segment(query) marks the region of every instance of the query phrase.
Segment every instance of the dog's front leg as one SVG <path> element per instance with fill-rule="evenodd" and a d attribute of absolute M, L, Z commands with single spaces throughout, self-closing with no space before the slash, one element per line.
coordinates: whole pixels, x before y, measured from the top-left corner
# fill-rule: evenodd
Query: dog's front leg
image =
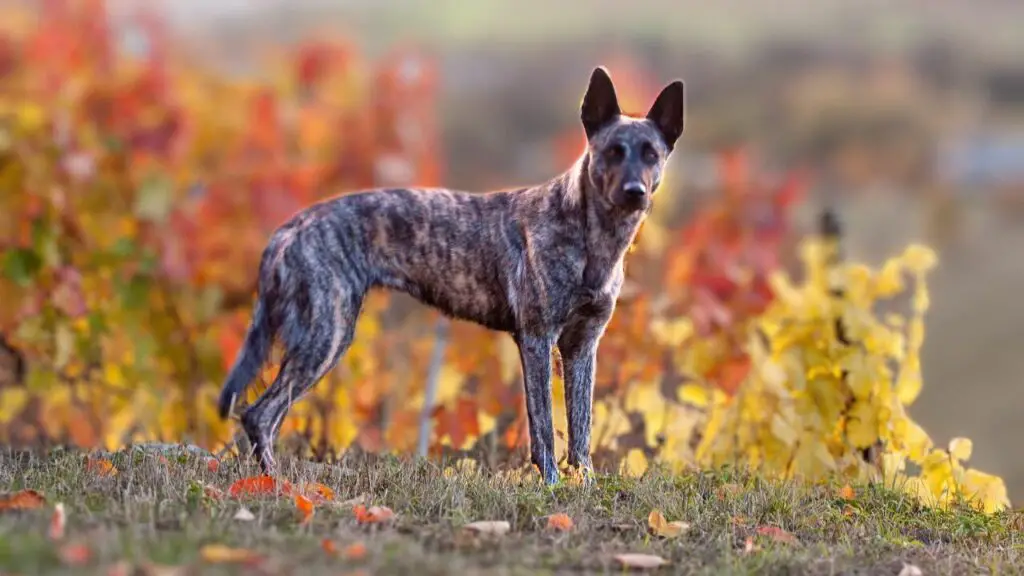
<path fill-rule="evenodd" d="M 589 476 L 592 471 L 590 449 L 592 421 L 592 403 L 598 343 L 606 325 L 609 314 L 602 310 L 600 314 L 577 317 L 566 326 L 558 340 L 558 346 L 562 359 L 567 416 L 569 443 L 568 461 L 571 466 L 577 467 L 580 471 Z"/>
<path fill-rule="evenodd" d="M 554 440 L 551 401 L 551 355 L 553 348 L 553 337 L 521 334 L 515 339 L 519 348 L 523 370 L 532 462 L 537 466 L 545 482 L 550 485 L 558 482 L 559 476 L 554 457 Z"/>

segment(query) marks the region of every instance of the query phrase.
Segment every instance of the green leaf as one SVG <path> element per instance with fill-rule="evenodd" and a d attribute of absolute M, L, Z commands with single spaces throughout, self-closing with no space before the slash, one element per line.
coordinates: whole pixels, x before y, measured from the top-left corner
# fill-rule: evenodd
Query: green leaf
<path fill-rule="evenodd" d="M 173 204 L 174 189 L 170 180 L 154 176 L 148 178 L 143 182 L 136 195 L 135 212 L 139 217 L 161 223 L 165 221 L 170 214 Z"/>
<path fill-rule="evenodd" d="M 135 254 L 137 247 L 134 241 L 129 238 L 121 237 L 112 245 L 110 250 L 111 254 L 118 258 L 127 258 Z"/>
<path fill-rule="evenodd" d="M 147 301 L 151 283 L 148 277 L 141 275 L 134 275 L 128 282 L 121 285 L 120 295 L 123 305 L 129 309 L 137 309 L 142 307 Z"/>
<path fill-rule="evenodd" d="M 3 258 L 3 270 L 6 277 L 24 288 L 30 284 L 41 269 L 43 264 L 42 258 L 34 250 L 19 248 L 7 251 Z"/>

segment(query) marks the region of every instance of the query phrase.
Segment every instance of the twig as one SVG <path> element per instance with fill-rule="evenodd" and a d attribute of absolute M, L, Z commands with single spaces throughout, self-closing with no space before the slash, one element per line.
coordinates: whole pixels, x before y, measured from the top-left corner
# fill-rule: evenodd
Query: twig
<path fill-rule="evenodd" d="M 418 457 L 426 457 L 431 431 L 431 417 L 434 407 L 443 360 L 449 337 L 449 328 L 450 322 L 447 317 L 441 316 L 435 324 L 435 343 L 428 371 L 424 403 L 420 417 L 419 428 L 419 435 L 416 452 Z"/>

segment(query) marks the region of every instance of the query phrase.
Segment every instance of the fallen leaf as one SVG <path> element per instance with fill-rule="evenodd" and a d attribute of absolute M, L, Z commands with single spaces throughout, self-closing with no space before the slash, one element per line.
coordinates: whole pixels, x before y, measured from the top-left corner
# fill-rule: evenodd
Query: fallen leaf
<path fill-rule="evenodd" d="M 574 525 L 573 520 L 567 515 L 563 513 L 559 513 L 548 516 L 547 527 L 549 529 L 566 532 L 572 529 Z"/>
<path fill-rule="evenodd" d="M 844 500 L 853 500 L 855 497 L 855 492 L 853 488 L 848 484 L 842 487 L 839 492 L 839 496 Z"/>
<path fill-rule="evenodd" d="M 130 576 L 134 571 L 133 566 L 125 560 L 121 560 L 108 567 L 106 571 L 106 576 Z"/>
<path fill-rule="evenodd" d="M 389 508 L 385 506 L 371 506 L 368 510 L 363 504 L 359 504 L 352 508 L 358 522 L 362 524 L 378 523 L 382 523 L 387 521 L 394 517 L 394 512 Z"/>
<path fill-rule="evenodd" d="M 86 564 L 92 559 L 92 552 L 85 544 L 77 543 L 63 545 L 58 551 L 58 555 L 60 559 L 65 565 L 72 566 L 81 566 Z"/>
<path fill-rule="evenodd" d="M 182 576 L 187 573 L 187 566 L 172 566 L 157 564 L 150 562 L 148 562 L 143 564 L 140 568 L 141 573 L 145 576 Z"/>
<path fill-rule="evenodd" d="M 39 492 L 30 489 L 26 489 L 12 494 L 7 494 L 0 496 L 0 512 L 12 510 L 26 510 L 40 508 L 45 504 L 45 499 Z"/>
<path fill-rule="evenodd" d="M 283 494 L 287 495 L 292 493 L 292 486 L 288 481 L 284 480 L 279 481 L 274 477 L 266 475 L 246 478 L 235 481 L 229 488 L 228 492 L 231 497 L 236 498 L 247 496 L 263 496 L 268 495 Z"/>
<path fill-rule="evenodd" d="M 101 476 L 111 476 L 116 475 L 118 471 L 111 461 L 106 459 L 92 458 L 87 458 L 86 467 L 87 471 L 94 473 Z"/>
<path fill-rule="evenodd" d="M 208 472 L 216 474 L 219 471 L 220 463 L 216 458 L 207 458 L 206 465 Z"/>
<path fill-rule="evenodd" d="M 364 504 L 367 498 L 367 494 L 362 494 L 352 498 L 339 503 L 339 506 L 347 506 L 351 507 L 360 504 Z"/>
<path fill-rule="evenodd" d="M 255 520 L 255 516 L 250 510 L 243 506 L 238 509 L 233 518 L 234 520 L 241 521 L 251 521 Z"/>
<path fill-rule="evenodd" d="M 362 542 L 356 542 L 347 546 L 342 553 L 343 557 L 349 560 L 360 560 L 365 558 L 368 553 L 367 547 Z"/>
<path fill-rule="evenodd" d="M 917 566 L 912 564 L 908 564 L 904 563 L 902 568 L 898 575 L 899 576 L 923 576 L 922 570 Z"/>
<path fill-rule="evenodd" d="M 738 526 L 743 526 L 747 524 L 747 518 L 741 515 L 737 515 L 731 519 L 732 523 Z"/>
<path fill-rule="evenodd" d="M 207 497 L 214 500 L 221 500 L 224 496 L 223 492 L 220 489 L 213 486 L 203 484 L 204 495 Z"/>
<path fill-rule="evenodd" d="M 465 524 L 464 528 L 479 534 L 485 534 L 502 535 L 507 534 L 510 530 L 510 523 L 506 521 L 476 521 Z"/>
<path fill-rule="evenodd" d="M 322 484 L 314 482 L 308 482 L 303 485 L 301 492 L 316 502 L 329 501 L 334 500 L 335 494 L 332 489 Z"/>
<path fill-rule="evenodd" d="M 654 568 L 669 564 L 667 560 L 659 556 L 649 554 L 633 553 L 618 554 L 614 557 L 622 566 L 632 568 Z"/>
<path fill-rule="evenodd" d="M 745 541 L 743 553 L 746 554 L 750 554 L 756 552 L 760 550 L 760 546 L 756 545 L 753 538 L 748 536 Z"/>
<path fill-rule="evenodd" d="M 716 494 L 719 500 L 723 500 L 730 496 L 734 495 L 741 491 L 741 487 L 734 483 L 727 483 L 722 485 L 716 490 Z"/>
<path fill-rule="evenodd" d="M 234 548 L 218 544 L 211 544 L 203 546 L 200 550 L 200 555 L 205 562 L 216 563 L 239 563 L 249 565 L 256 564 L 262 560 L 262 556 L 254 551 L 242 548 Z"/>
<path fill-rule="evenodd" d="M 326 538 L 321 541 L 321 547 L 327 555 L 336 556 L 338 553 L 337 547 L 334 541 L 328 538 Z"/>
<path fill-rule="evenodd" d="M 759 535 L 768 537 L 775 541 L 785 543 L 795 543 L 797 540 L 795 536 L 788 532 L 778 527 L 772 526 L 759 526 L 757 529 L 757 534 Z"/>
<path fill-rule="evenodd" d="M 63 503 L 58 502 L 55 506 L 49 525 L 48 532 L 48 537 L 52 540 L 59 540 L 63 538 L 65 533 L 66 517 Z"/>
<path fill-rule="evenodd" d="M 660 511 L 656 510 L 652 510 L 648 517 L 648 524 L 655 535 L 667 538 L 673 538 L 678 536 L 690 528 L 690 524 L 682 521 L 676 521 L 668 522 Z"/>
<path fill-rule="evenodd" d="M 302 494 L 295 494 L 295 505 L 301 516 L 301 523 L 305 524 L 309 522 L 315 513 L 315 507 L 311 500 Z"/>

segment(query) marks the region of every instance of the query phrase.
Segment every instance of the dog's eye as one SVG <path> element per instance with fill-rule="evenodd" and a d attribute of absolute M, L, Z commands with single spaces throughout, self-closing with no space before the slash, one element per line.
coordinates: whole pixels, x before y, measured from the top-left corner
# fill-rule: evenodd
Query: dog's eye
<path fill-rule="evenodd" d="M 606 155 L 607 160 L 612 163 L 616 163 L 622 161 L 625 156 L 625 147 L 621 144 L 614 144 L 607 150 Z"/>
<path fill-rule="evenodd" d="M 658 158 L 658 153 L 650 143 L 644 143 L 642 150 L 642 156 L 644 161 L 649 164 L 653 164 L 657 162 Z"/>

